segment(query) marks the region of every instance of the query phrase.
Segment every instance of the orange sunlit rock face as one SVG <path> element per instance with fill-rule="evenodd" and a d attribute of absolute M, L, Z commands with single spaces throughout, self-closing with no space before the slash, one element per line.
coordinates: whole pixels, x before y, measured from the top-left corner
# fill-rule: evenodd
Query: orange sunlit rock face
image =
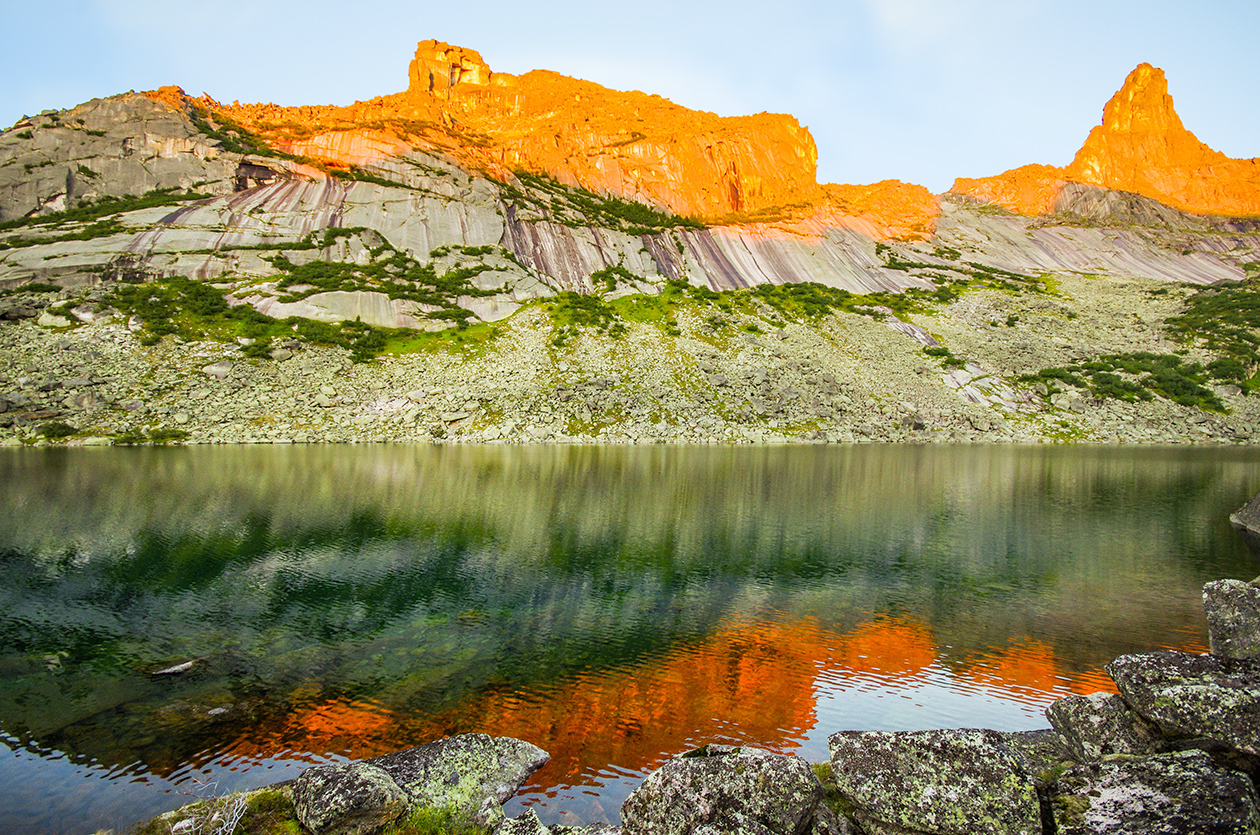
<path fill-rule="evenodd" d="M 417 149 L 443 154 L 466 168 L 506 180 L 517 169 L 547 174 L 566 184 L 645 203 L 713 223 L 750 224 L 767 214 L 779 219 L 812 218 L 815 223 L 845 226 L 882 238 L 930 235 L 940 208 L 926 189 L 891 181 L 870 186 L 821 186 L 816 182 L 817 150 L 810 132 L 791 116 L 765 113 L 731 118 L 687 109 L 658 96 L 635 91 L 623 92 L 540 69 L 519 76 L 493 72 L 476 51 L 431 40 L 420 43 L 409 68 L 408 90 L 347 106 L 281 107 L 273 104 L 225 105 L 205 97 L 194 101 L 201 107 L 239 123 L 283 151 L 334 165 L 362 165 Z M 173 107 L 185 106 L 179 88 L 163 88 L 148 95 Z"/>
<path fill-rule="evenodd" d="M 1260 159 L 1241 160 L 1229 158 L 1205 145 L 1184 127 L 1174 108 L 1163 71 L 1144 62 L 1129 75 L 1122 88 L 1105 106 L 1102 124 L 1093 128 L 1072 163 L 1068 167 L 1026 166 L 990 178 L 957 180 L 951 191 L 977 197 L 1025 214 L 1038 215 L 1052 211 L 1062 183 L 1070 181 L 1140 194 L 1190 213 L 1233 216 L 1260 216 Z"/>

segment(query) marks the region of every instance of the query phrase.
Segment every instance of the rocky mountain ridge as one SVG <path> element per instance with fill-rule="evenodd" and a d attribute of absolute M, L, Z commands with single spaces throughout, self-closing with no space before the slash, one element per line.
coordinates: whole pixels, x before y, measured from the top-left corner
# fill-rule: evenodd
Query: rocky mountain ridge
<path fill-rule="evenodd" d="M 1260 222 L 1253 215 L 1255 161 L 1231 161 L 1200 147 L 1175 115 L 1160 71 L 1139 66 L 1071 167 L 964 182 L 942 197 L 896 181 L 860 186 L 817 185 L 813 140 L 792 118 L 765 114 L 728 119 L 545 72 L 494 74 L 476 52 L 428 40 L 418 46 L 406 91 L 342 108 L 223 104 L 172 88 L 117 96 L 23 120 L 0 137 L 0 349 L 4 354 L 0 417 L 13 441 L 34 441 L 49 420 L 101 439 L 188 433 L 193 440 L 467 439 L 472 440 L 1127 440 L 1246 439 L 1260 422 L 1249 393 L 1260 364 L 1251 282 L 1260 261 Z M 254 402 L 243 422 L 237 410 L 207 410 L 206 402 Z"/>

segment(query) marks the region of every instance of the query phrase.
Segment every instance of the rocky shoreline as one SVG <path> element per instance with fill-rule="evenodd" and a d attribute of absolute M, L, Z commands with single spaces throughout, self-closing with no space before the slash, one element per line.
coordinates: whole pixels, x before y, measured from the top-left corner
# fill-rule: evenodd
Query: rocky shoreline
<path fill-rule="evenodd" d="M 649 774 L 622 805 L 620 823 L 546 827 L 532 810 L 506 820 L 501 807 L 549 757 L 527 741 L 474 734 L 453 737 L 369 760 L 307 769 L 291 782 L 243 795 L 200 802 L 158 817 L 135 831 L 149 835 L 186 832 L 307 832 L 317 835 L 432 832 L 484 832 L 496 835 L 847 835 L 1188 835 L 1260 833 L 1260 803 L 1255 782 L 1260 773 L 1260 581 L 1221 580 L 1206 584 L 1203 595 L 1211 643 L 1210 654 L 1163 651 L 1118 657 L 1106 667 L 1119 692 L 1066 697 L 1046 709 L 1051 729 L 1013 733 L 979 729 L 896 732 L 840 731 L 829 737 L 830 761 L 812 766 L 799 759 L 753 749 L 709 745 L 674 758 Z"/>
<path fill-rule="evenodd" d="M 629 322 L 619 337 L 584 329 L 557 341 L 558 326 L 542 306 L 524 307 L 484 343 L 385 356 L 356 364 L 345 348 L 279 342 L 265 358 L 248 357 L 240 344 L 167 338 L 150 347 L 139 343 L 139 326 L 102 305 L 102 292 L 61 291 L 63 317 L 12 296 L 0 332 L 0 445 L 107 445 L 117 443 L 602 443 L 960 443 L 1245 444 L 1260 436 L 1260 401 L 1229 385 L 1215 387 L 1226 414 L 1155 398 L 1148 400 L 1098 399 L 1085 389 L 1018 382 L 1019 375 L 1093 354 L 1129 350 L 1167 351 L 1174 346 L 1156 325 L 1177 303 L 1150 296 L 1144 283 L 1064 277 L 1063 294 L 1091 318 L 1081 325 L 1041 297 L 974 292 L 915 322 L 835 311 L 820 321 L 785 321 L 767 332 L 764 318 L 731 314 L 721 323 L 692 309 L 677 312 L 677 333 L 665 333 L 654 323 Z M 949 368 L 923 350 L 935 333 L 954 348 Z M 978 328 L 977 321 L 1018 321 L 1016 326 Z"/>

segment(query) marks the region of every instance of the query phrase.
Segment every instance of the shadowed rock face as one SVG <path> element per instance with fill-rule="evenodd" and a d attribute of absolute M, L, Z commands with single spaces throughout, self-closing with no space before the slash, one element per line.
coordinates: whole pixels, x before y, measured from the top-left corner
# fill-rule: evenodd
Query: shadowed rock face
<path fill-rule="evenodd" d="M 1064 169 L 1041 165 L 1024 166 L 993 177 L 956 180 L 951 191 L 993 202 L 1024 214 L 1041 215 L 1053 210 L 1062 190 L 1070 183 L 1080 183 L 1142 195 L 1183 211 L 1201 214 L 1247 217 L 1260 215 L 1260 159 L 1231 159 L 1202 143 L 1183 125 L 1174 108 L 1163 71 L 1144 62 L 1129 75 L 1122 88 L 1105 106 L 1102 123 L 1093 128 L 1072 163 Z"/>
<path fill-rule="evenodd" d="M 1047 708 L 1047 717 L 1062 739 L 1069 754 L 1078 761 L 1094 760 L 1113 755 L 1143 755 L 1163 750 L 1157 729 L 1132 711 L 1121 698 L 1113 694 L 1096 693 L 1086 696 L 1072 696 L 1056 701 Z"/>
<path fill-rule="evenodd" d="M 1086 764 L 1068 769 L 1052 787 L 1054 820 L 1059 835 L 1181 835 L 1254 833 L 1260 825 L 1255 789 L 1244 774 L 1215 766 L 1210 757 L 1198 750 L 1174 754 Z"/>

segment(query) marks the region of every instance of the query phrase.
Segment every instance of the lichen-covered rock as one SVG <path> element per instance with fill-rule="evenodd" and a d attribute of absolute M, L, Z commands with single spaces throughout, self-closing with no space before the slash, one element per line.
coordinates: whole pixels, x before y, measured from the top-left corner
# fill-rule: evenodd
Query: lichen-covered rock
<path fill-rule="evenodd" d="M 1104 693 L 1095 693 L 1085 696 L 1070 696 L 1053 702 L 1046 710 L 1046 715 L 1062 740 L 1067 753 L 1077 761 L 1098 760 L 1113 754 L 1142 755 L 1157 753 L 1167 749 L 1157 728 L 1130 709 L 1120 696 Z"/>
<path fill-rule="evenodd" d="M 493 835 L 552 835 L 552 831 L 541 823 L 535 810 L 531 808 L 515 818 L 507 819 L 501 822 L 493 831 Z"/>
<path fill-rule="evenodd" d="M 1260 756 L 1260 662 L 1219 658 L 1209 655 L 1195 655 L 1173 651 L 1162 651 L 1148 654 L 1121 656 L 1107 665 L 1107 671 L 1115 681 L 1125 701 L 1137 712 L 1158 726 L 1163 734 L 1175 738 L 1206 738 L 1253 757 Z"/>
<path fill-rule="evenodd" d="M 779 835 L 804 835 L 812 830 L 816 817 L 834 818 L 823 804 L 823 788 L 805 761 L 749 748 L 724 749 L 708 746 L 670 761 L 648 776 L 630 795 L 621 808 L 623 832 L 627 835 L 688 835 L 695 832 L 734 832 Z"/>
<path fill-rule="evenodd" d="M 1238 659 L 1260 659 L 1260 586 L 1232 579 L 1208 582 L 1203 589 L 1204 607 L 1209 629 L 1211 654 L 1225 658 Z"/>
<path fill-rule="evenodd" d="M 1025 773 L 1035 776 L 1042 772 L 1050 770 L 1061 763 L 1067 755 L 1062 740 L 1056 731 L 1052 729 L 1015 732 L 1000 732 L 1001 737 L 1017 756 Z"/>
<path fill-rule="evenodd" d="M 527 742 L 507 737 L 493 738 L 484 734 L 466 734 L 444 739 L 373 759 L 371 763 L 385 771 L 407 794 L 414 805 L 449 808 L 484 826 L 492 826 L 504 819 L 501 805 L 515 793 L 530 775 L 550 759 L 546 752 Z"/>
<path fill-rule="evenodd" d="M 945 835 L 1041 835 L 1040 805 L 1033 779 L 1026 773 L 1018 755 L 997 731 L 967 729 L 908 732 L 841 732 L 829 737 L 833 775 L 838 791 L 854 805 L 858 823 L 871 835 L 909 831 Z"/>
<path fill-rule="evenodd" d="M 1253 784 L 1242 774 L 1217 767 L 1207 755 L 1197 750 L 1138 758 L 1125 758 L 1069 768 L 1051 788 L 1051 805 L 1059 835 L 1245 835 L 1253 835 L 1260 830 L 1260 807 Z"/>
<path fill-rule="evenodd" d="M 371 832 L 400 817 L 408 809 L 409 797 L 386 772 L 366 762 L 356 762 L 342 765 L 314 767 L 302 772 L 293 783 L 293 803 L 298 820 L 315 835 L 360 835 Z"/>

